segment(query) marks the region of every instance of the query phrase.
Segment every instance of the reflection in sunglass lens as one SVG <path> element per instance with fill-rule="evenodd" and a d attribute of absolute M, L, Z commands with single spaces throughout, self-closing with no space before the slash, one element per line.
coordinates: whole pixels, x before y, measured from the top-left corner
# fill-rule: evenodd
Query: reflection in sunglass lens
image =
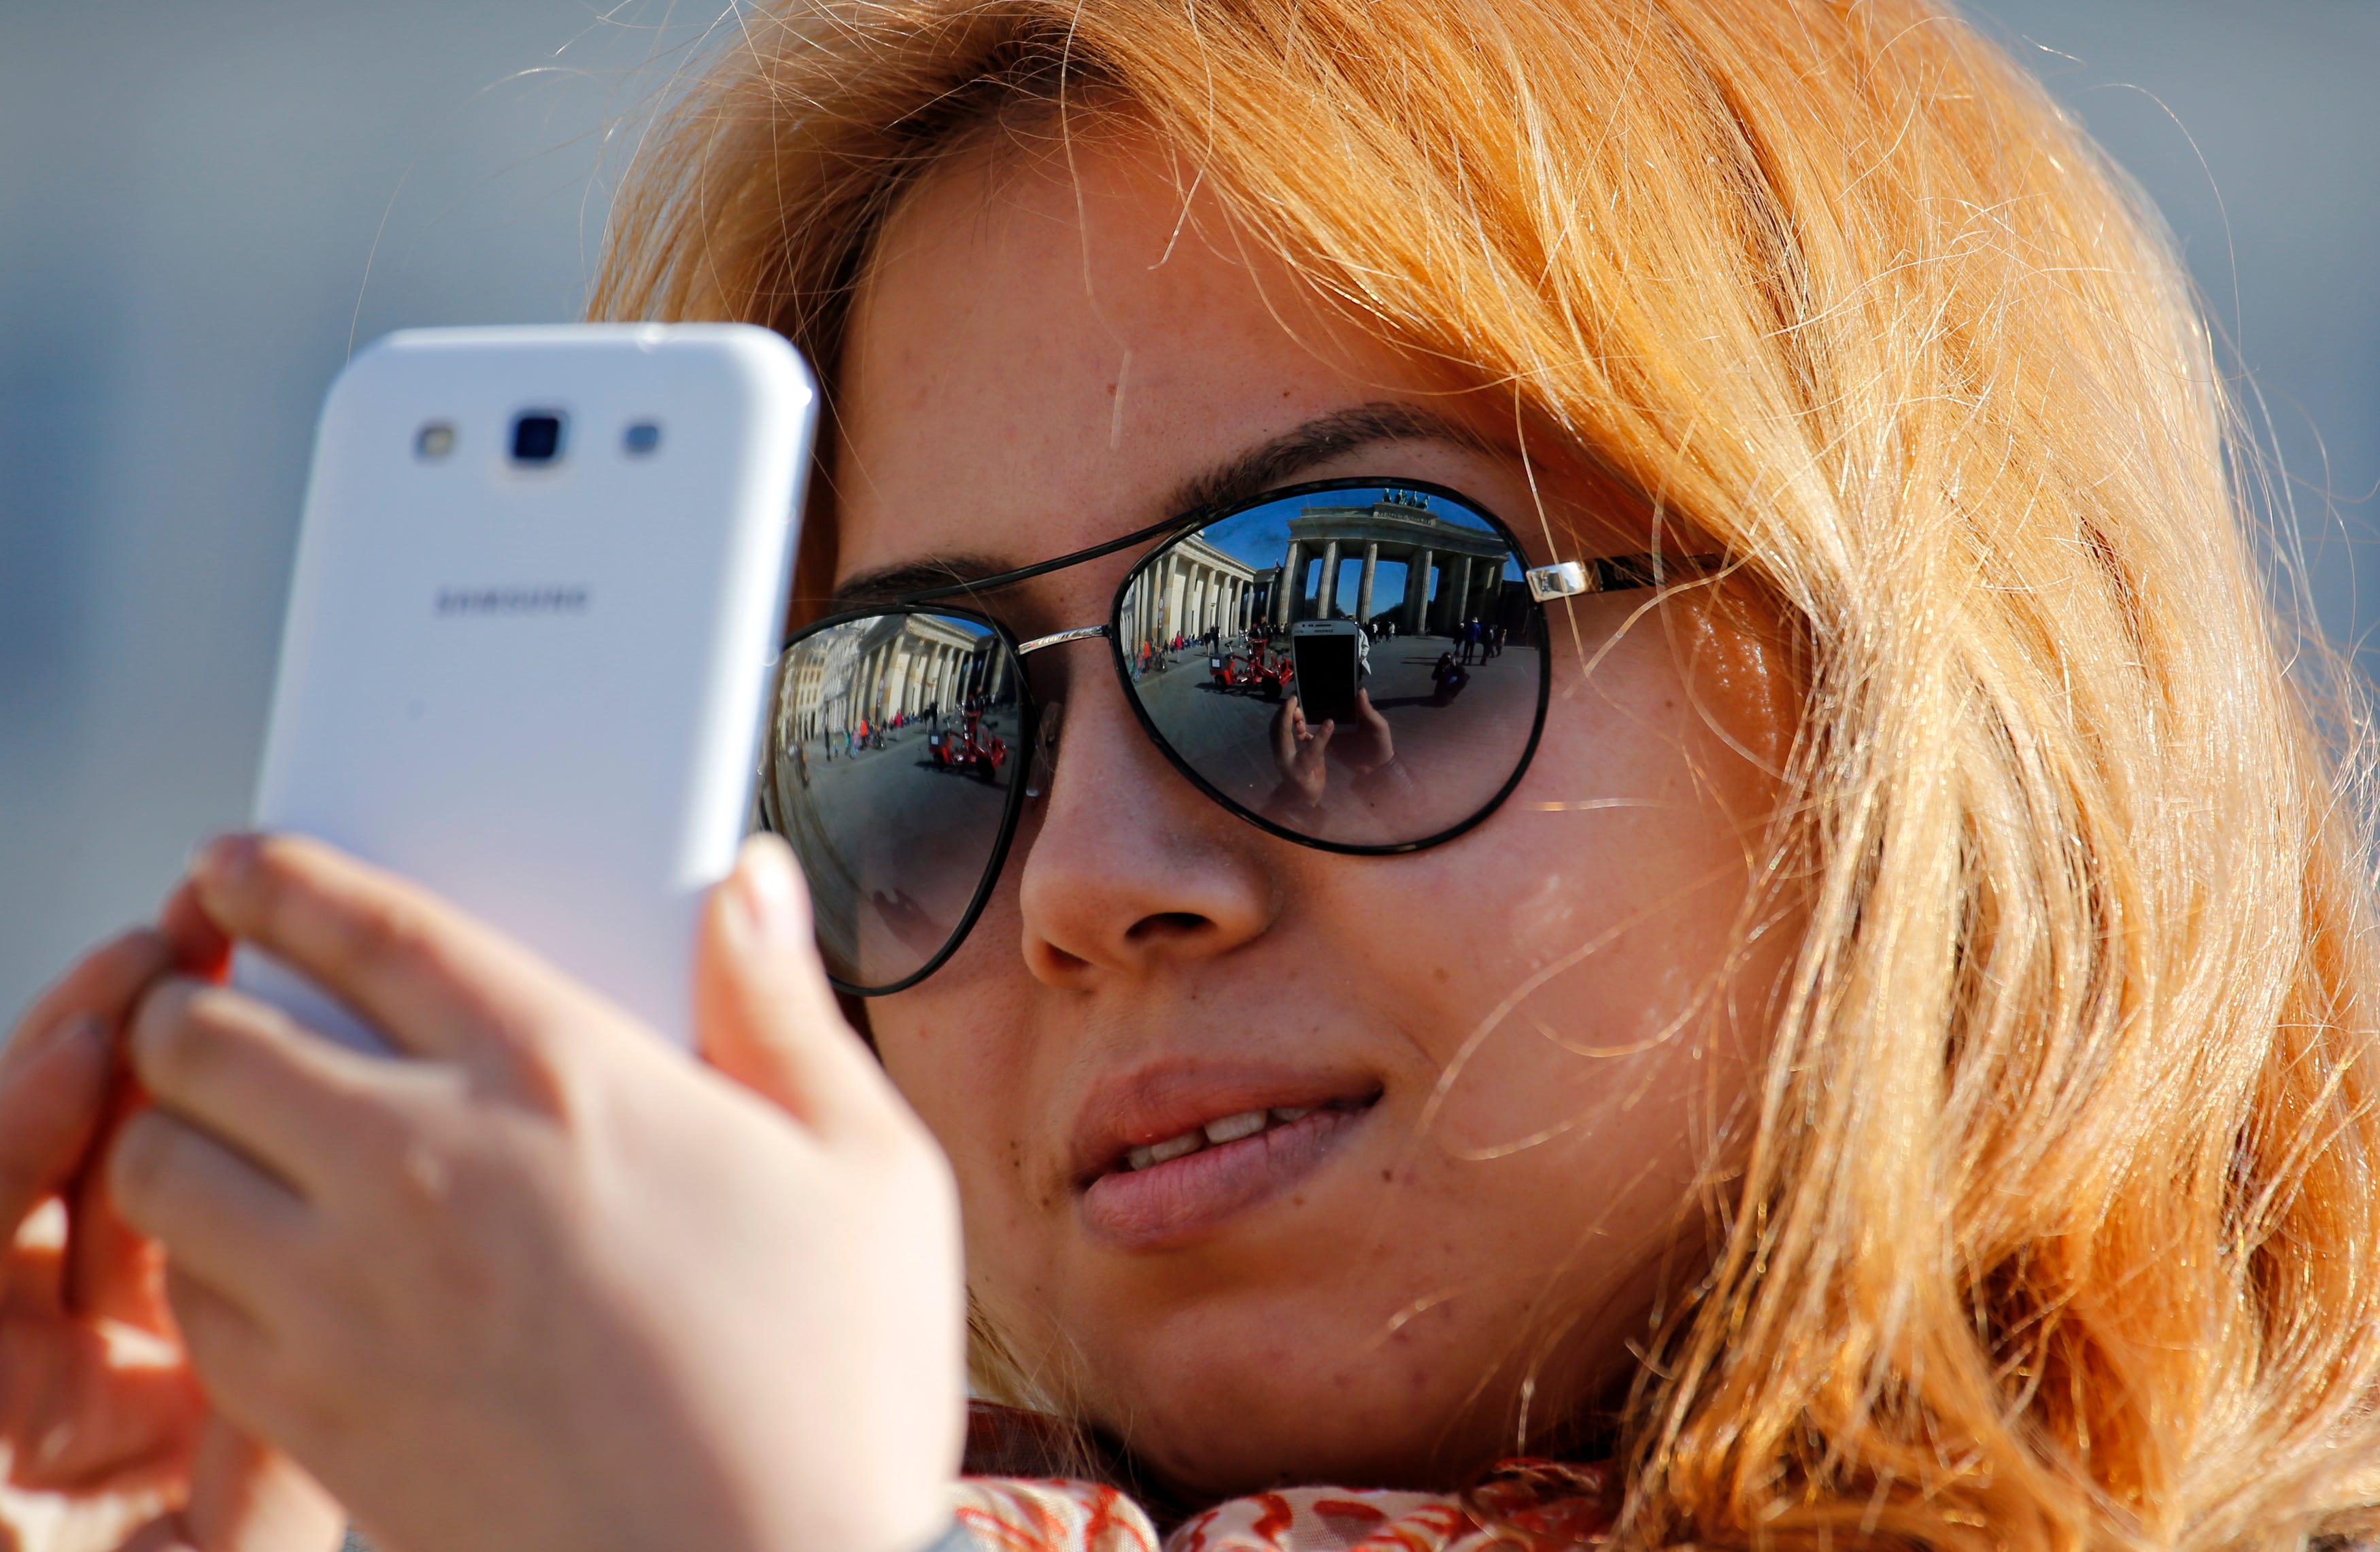
<path fill-rule="evenodd" d="M 1257 505 L 1228 515 L 1160 549 L 1129 577 L 1118 616 L 1119 641 L 1141 710 L 1178 761 L 1225 801 L 1299 836 L 1348 848 L 1399 848 L 1434 838 L 1477 818 L 1513 781 L 1536 735 L 1547 668 L 1540 613 L 1531 605 L 1513 543 L 1491 519 L 1444 495 L 1382 487 L 1327 490 Z"/>
<path fill-rule="evenodd" d="M 817 626 L 790 645 L 781 663 L 762 780 L 764 816 L 795 847 L 809 884 L 820 945 L 831 975 L 851 989 L 889 989 L 927 969 L 967 926 L 984 888 L 1026 762 L 1022 688 L 1014 654 L 989 625 L 963 615 L 900 610 Z"/>

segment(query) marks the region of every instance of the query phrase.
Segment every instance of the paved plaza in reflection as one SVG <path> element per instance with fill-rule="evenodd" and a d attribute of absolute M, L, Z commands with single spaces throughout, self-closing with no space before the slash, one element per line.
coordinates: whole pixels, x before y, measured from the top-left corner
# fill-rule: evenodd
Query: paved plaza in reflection
<path fill-rule="evenodd" d="M 1458 644 L 1447 636 L 1392 636 L 1373 641 L 1369 652 L 1370 673 L 1362 683 L 1374 706 L 1394 727 L 1401 759 L 1427 760 L 1437 753 L 1433 723 L 1471 726 L 1482 702 L 1519 697 L 1524 719 L 1536 695 L 1536 654 L 1526 648 L 1508 647 L 1502 656 L 1467 665 L 1470 682 L 1451 703 L 1434 705 L 1433 668 L 1445 654 L 1462 655 Z M 1172 666 L 1136 681 L 1143 700 L 1185 758 L 1208 773 L 1255 786 L 1268 786 L 1273 779 L 1271 725 L 1280 705 L 1251 687 L 1226 691 L 1211 682 L 1208 649 L 1195 646 L 1172 655 Z M 1243 640 L 1224 644 L 1245 662 L 1247 655 Z"/>

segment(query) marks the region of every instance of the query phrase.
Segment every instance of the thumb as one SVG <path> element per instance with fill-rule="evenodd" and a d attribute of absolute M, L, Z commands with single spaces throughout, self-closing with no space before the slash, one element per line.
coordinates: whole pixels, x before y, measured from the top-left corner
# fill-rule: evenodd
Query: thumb
<path fill-rule="evenodd" d="M 734 872 L 710 892 L 703 912 L 698 952 L 695 1020 L 700 1053 L 715 1069 L 811 1126 L 827 1131 L 882 1102 L 884 1078 L 866 1048 L 841 1015 L 815 949 L 808 896 L 788 846 L 776 835 L 758 834 L 746 841 Z"/>
<path fill-rule="evenodd" d="M 347 1520 L 342 1508 L 287 1457 L 237 1432 L 219 1418 L 209 1419 L 193 1462 L 191 1497 L 187 1509 L 151 1521 L 120 1545 L 116 1552 L 237 1552 L 258 1546 L 287 1548 L 292 1552 L 339 1552 L 346 1541 Z"/>
<path fill-rule="evenodd" d="M 340 1506 L 295 1462 L 276 1449 L 241 1433 L 218 1415 L 208 1419 L 193 1461 L 190 1502 L 178 1518 L 188 1546 L 198 1552 L 235 1552 L 247 1547 L 284 1547 L 295 1552 L 336 1552 L 345 1539 L 346 1516 Z"/>

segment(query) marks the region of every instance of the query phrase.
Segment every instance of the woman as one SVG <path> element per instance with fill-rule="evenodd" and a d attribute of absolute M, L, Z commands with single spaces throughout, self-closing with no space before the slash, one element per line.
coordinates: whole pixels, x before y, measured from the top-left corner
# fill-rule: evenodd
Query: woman
<path fill-rule="evenodd" d="M 329 1545 L 332 1493 L 391 1547 L 926 1546 L 951 1527 L 997 1546 L 1194 1546 L 1569 1544 L 2289 1546 L 2362 1534 L 2380 1495 L 2380 1208 L 2362 811 L 2323 730 L 2354 725 L 2290 677 L 2225 474 L 2217 379 L 2174 261 L 2081 137 L 1961 25 L 1919 3 L 1012 2 L 801 6 L 751 19 L 623 194 L 598 312 L 769 322 L 819 363 L 835 415 L 795 600 L 809 650 L 936 631 L 1022 743 L 1004 807 L 893 796 L 875 829 L 771 780 L 767 796 L 809 867 L 814 915 L 779 844 L 756 842 L 705 923 L 698 1067 L 443 905 L 302 842 L 231 839 L 205 852 L 157 928 L 102 950 L 32 1010 L 0 1072 L 0 1214 L 67 1193 L 70 1277 L 30 1233 L 12 1267 L 7 1396 L 18 1506 L 209 1548 Z M 1408 558 L 1404 632 L 1442 637 L 1479 597 L 1514 634 L 1458 701 L 1306 718 L 1319 670 L 1246 725 L 1203 721 L 1119 665 L 1179 624 L 1187 562 L 1263 595 L 1268 630 L 1338 616 L 1349 576 L 1286 548 L 1331 502 L 1477 549 L 1484 583 Z M 372 1014 L 408 1061 L 329 1049 L 203 979 L 232 938 L 283 954 Z M 959 1488 L 962 1323 L 978 1391 L 1014 1404 Z M 103 1122 L 115 1032 L 154 1102 L 77 1173 Z M 850 672 L 844 705 L 880 721 L 885 679 Z M 152 1334 L 147 1369 L 100 1351 L 125 1328 Z M 162 1245 L 178 1337 L 152 1298 Z"/>

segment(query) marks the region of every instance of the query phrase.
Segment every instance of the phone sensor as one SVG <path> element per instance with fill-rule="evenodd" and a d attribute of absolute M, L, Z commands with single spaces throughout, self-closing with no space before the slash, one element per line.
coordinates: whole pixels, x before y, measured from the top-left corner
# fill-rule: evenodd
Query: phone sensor
<path fill-rule="evenodd" d="M 537 466 L 551 464 L 560 456 L 564 443 L 564 419 L 558 412 L 532 410 L 518 415 L 513 423 L 511 438 L 511 458 L 516 464 Z"/>

